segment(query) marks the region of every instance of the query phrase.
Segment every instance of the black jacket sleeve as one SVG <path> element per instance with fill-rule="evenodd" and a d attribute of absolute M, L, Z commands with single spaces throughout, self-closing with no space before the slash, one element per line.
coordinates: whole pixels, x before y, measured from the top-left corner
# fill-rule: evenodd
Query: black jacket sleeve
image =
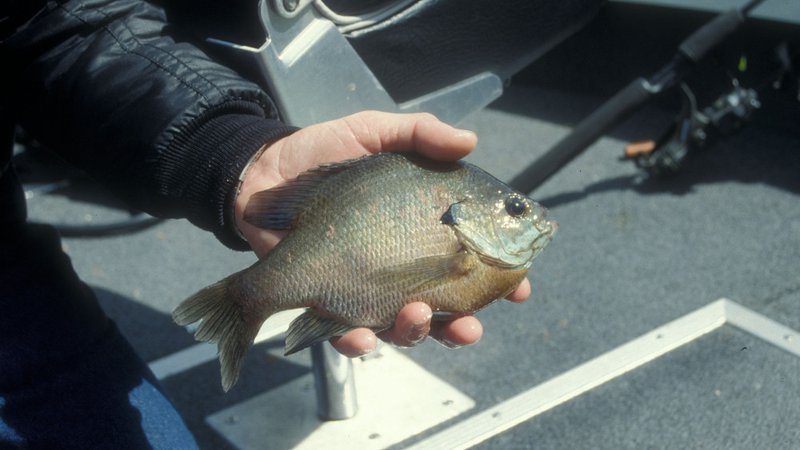
<path fill-rule="evenodd" d="M 232 248 L 248 248 L 232 229 L 232 197 L 240 174 L 250 157 L 263 145 L 293 131 L 279 121 L 275 105 L 258 86 L 242 79 L 234 72 L 214 62 L 193 45 L 171 38 L 163 10 L 147 2 L 135 0 L 92 0 L 49 2 L 12 0 L 1 21 L 0 36 L 4 69 L 12 78 L 3 84 L 2 101 L 16 114 L 18 122 L 37 139 L 102 182 L 135 207 L 161 217 L 185 217 L 200 227 L 214 232 L 221 241 Z"/>

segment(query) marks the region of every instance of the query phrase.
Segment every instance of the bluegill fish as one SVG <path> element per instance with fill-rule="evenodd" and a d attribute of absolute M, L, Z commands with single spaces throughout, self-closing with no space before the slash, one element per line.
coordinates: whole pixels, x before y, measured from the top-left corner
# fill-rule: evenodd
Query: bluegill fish
<path fill-rule="evenodd" d="M 172 314 L 176 324 L 185 325 L 201 320 L 195 339 L 218 343 L 223 387 L 226 391 L 236 382 L 245 354 L 262 324 L 270 315 L 283 310 L 304 307 L 308 310 L 291 323 L 284 348 L 287 355 L 357 327 L 367 327 L 377 331 L 390 327 L 400 309 L 409 302 L 424 301 L 439 315 L 457 316 L 471 313 L 510 293 L 524 279 L 532 262 L 554 235 L 558 224 L 545 218 L 546 209 L 477 167 L 464 162 L 437 162 L 412 154 L 382 153 L 313 169 L 284 184 L 251 196 L 244 219 L 260 228 L 290 231 L 268 255 L 248 268 L 211 285 L 184 301 Z"/>

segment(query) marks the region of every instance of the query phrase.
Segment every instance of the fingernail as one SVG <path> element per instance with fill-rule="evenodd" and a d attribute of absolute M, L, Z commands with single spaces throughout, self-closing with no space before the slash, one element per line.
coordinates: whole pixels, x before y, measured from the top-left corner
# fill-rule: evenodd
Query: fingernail
<path fill-rule="evenodd" d="M 470 130 L 462 129 L 456 129 L 456 130 L 453 136 L 459 139 L 472 139 L 477 140 L 477 137 L 476 133 Z"/>
<path fill-rule="evenodd" d="M 368 354 L 374 351 L 377 347 L 377 342 L 376 337 L 373 335 L 364 338 L 364 344 L 367 344 L 360 348 L 357 356 L 363 356 Z"/>
<path fill-rule="evenodd" d="M 415 323 L 403 337 L 404 341 L 409 343 L 411 345 L 416 345 L 424 341 L 427 336 L 430 329 L 429 323 L 429 319 Z"/>
<path fill-rule="evenodd" d="M 430 325 L 432 317 L 432 313 L 426 306 L 422 307 L 420 312 L 424 314 L 422 316 L 418 321 L 413 322 L 409 330 L 404 334 L 403 339 L 411 345 L 416 345 L 424 341 L 430 331 Z"/>

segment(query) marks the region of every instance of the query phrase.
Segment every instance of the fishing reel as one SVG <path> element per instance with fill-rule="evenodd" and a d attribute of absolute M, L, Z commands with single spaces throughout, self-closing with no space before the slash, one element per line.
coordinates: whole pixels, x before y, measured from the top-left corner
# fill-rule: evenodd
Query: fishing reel
<path fill-rule="evenodd" d="M 708 147 L 721 138 L 736 133 L 752 118 L 754 111 L 761 107 L 757 92 L 753 89 L 745 88 L 739 84 L 738 80 L 732 79 L 732 89 L 723 94 L 702 110 L 698 109 L 696 98 L 692 90 L 685 84 L 681 85 L 683 105 L 681 112 L 671 126 L 656 140 L 648 140 L 631 143 L 625 147 L 625 158 L 633 160 L 636 166 L 654 175 L 678 171 L 689 153 Z"/>
<path fill-rule="evenodd" d="M 766 0 L 750 0 L 740 6 L 718 15 L 681 41 L 673 57 L 660 69 L 648 77 L 642 76 L 635 78 L 580 122 L 565 136 L 510 181 L 510 185 L 521 192 L 531 192 L 587 148 L 606 132 L 623 121 L 651 99 L 669 92 L 698 67 L 705 57 L 739 29 L 755 8 Z M 740 129 L 760 106 L 758 90 L 744 88 L 735 80 L 733 88 L 701 110 L 697 108 L 694 94 L 683 84 L 684 107 L 674 122 L 659 139 L 636 142 L 626 146 L 626 156 L 642 168 L 652 173 L 672 172 L 678 169 L 692 150 L 709 146 L 712 141 Z M 798 80 L 795 59 L 789 49 L 789 43 L 781 43 L 778 48 L 777 59 L 781 69 L 777 79 L 771 80 L 773 88 L 785 90 Z M 741 57 L 739 71 L 745 72 L 748 59 Z M 795 90 L 795 99 L 800 98 L 800 90 Z"/>
<path fill-rule="evenodd" d="M 774 48 L 771 65 L 777 62 L 777 68 L 767 69 L 769 75 L 751 80 L 758 89 L 744 87 L 737 78 L 731 78 L 731 87 L 703 109 L 698 108 L 696 96 L 686 83 L 680 84 L 680 93 L 682 100 L 682 109 L 673 122 L 658 139 L 630 143 L 625 147 L 624 158 L 630 159 L 640 168 L 652 175 L 674 173 L 680 169 L 689 155 L 696 151 L 710 147 L 720 139 L 733 135 L 746 125 L 753 117 L 756 110 L 762 107 L 759 91 L 775 102 L 775 96 L 764 91 L 769 88 L 780 95 L 790 95 L 793 101 L 800 102 L 800 76 L 797 71 L 797 62 L 798 54 L 785 41 L 780 43 Z M 738 71 L 743 75 L 748 69 L 747 57 L 741 56 L 738 63 Z"/>

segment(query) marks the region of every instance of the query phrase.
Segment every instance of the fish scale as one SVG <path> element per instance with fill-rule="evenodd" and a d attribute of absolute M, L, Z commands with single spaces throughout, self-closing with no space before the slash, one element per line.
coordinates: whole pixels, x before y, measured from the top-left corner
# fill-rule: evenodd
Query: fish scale
<path fill-rule="evenodd" d="M 376 331 L 390 327 L 402 306 L 415 301 L 427 302 L 433 310 L 457 316 L 472 313 L 513 290 L 526 275 L 531 262 L 555 233 L 558 225 L 545 219 L 545 209 L 475 166 L 461 162 L 435 162 L 416 155 L 386 153 L 316 168 L 285 184 L 252 196 L 246 209 L 245 220 L 263 228 L 290 230 L 277 246 L 256 264 L 198 292 L 179 306 L 172 315 L 177 323 L 186 324 L 201 320 L 196 337 L 219 344 L 223 386 L 227 390 L 236 380 L 246 351 L 264 320 L 277 311 L 304 307 L 308 310 L 291 324 L 286 341 L 287 354 L 357 327 L 368 327 Z"/>

